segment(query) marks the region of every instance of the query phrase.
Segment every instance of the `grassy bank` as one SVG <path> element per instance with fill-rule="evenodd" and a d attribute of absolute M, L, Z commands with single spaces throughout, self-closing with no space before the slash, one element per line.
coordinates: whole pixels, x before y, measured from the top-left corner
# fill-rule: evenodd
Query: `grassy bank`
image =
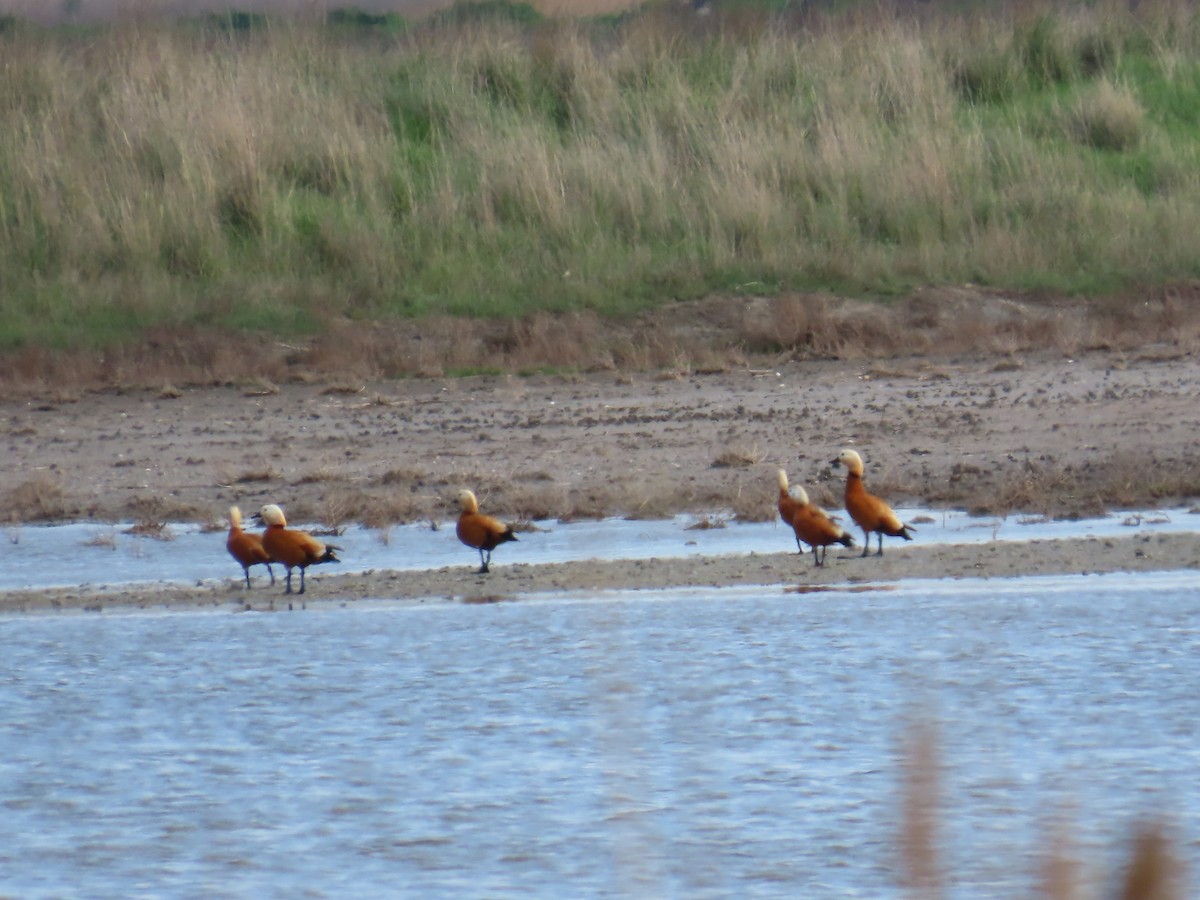
<path fill-rule="evenodd" d="M 799 15 L 744 8 L 703 16 L 673 7 L 600 22 L 461 13 L 406 26 L 395 19 L 329 22 L 133 23 L 82 32 L 7 23 L 0 44 L 0 348 L 95 348 L 178 330 L 313 335 L 336 322 L 443 314 L 507 318 L 565 310 L 619 315 L 677 298 L 822 290 L 851 294 L 898 294 L 920 285 L 972 283 L 1006 289 L 1098 294 L 1200 275 L 1200 187 L 1200 13 L 1189 5 L 1147 1 L 1133 14 L 1123 4 L 914 16 L 878 10 Z"/>

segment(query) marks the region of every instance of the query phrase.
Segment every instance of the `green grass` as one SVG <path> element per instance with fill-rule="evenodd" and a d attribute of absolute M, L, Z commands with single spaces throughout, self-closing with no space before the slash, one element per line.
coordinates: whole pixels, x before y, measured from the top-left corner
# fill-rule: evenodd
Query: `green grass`
<path fill-rule="evenodd" d="M 346 9 L 315 25 L 234 13 L 189 22 L 48 30 L 5 18 L 0 43 L 0 347 L 93 346 L 139 339 L 147 328 L 195 327 L 301 336 L 336 322 L 447 314 L 504 319 L 577 310 L 622 317 L 674 299 L 815 289 L 885 298 L 928 284 L 973 282 L 1016 290 L 1097 293 L 1200 277 L 1193 236 L 1200 227 L 1200 11 L 1172 4 L 995 7 L 909 16 L 846 2 L 824 12 L 739 1 L 703 18 L 665 5 L 595 21 L 545 19 L 532 6 L 490 2 L 461 5 L 420 23 Z"/>

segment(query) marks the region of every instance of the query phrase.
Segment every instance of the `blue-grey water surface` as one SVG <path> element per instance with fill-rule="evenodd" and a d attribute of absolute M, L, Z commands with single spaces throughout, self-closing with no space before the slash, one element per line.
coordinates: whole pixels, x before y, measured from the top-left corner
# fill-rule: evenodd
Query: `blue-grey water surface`
<path fill-rule="evenodd" d="M 209 532 L 193 524 L 172 523 L 161 533 L 165 540 L 130 534 L 131 524 L 68 523 L 50 526 L 9 526 L 0 540 L 0 589 L 32 589 L 59 586 L 224 580 L 239 584 L 243 572 L 225 551 L 226 531 Z M 588 559 L 676 558 L 727 554 L 789 552 L 795 549 L 794 535 L 777 518 L 765 523 L 726 522 L 721 516 L 703 517 L 723 527 L 696 529 L 693 515 L 664 520 L 634 521 L 611 519 L 573 523 L 538 522 L 533 531 L 522 533 L 518 545 L 500 547 L 495 556 L 498 564 L 509 561 L 539 564 Z M 1027 541 L 1087 537 L 1107 538 L 1172 533 L 1200 533 L 1200 516 L 1184 509 L 1125 512 L 1079 521 L 1020 516 L 1005 518 L 971 516 L 961 511 L 900 509 L 904 521 L 919 521 L 918 545 Z M 381 531 L 352 525 L 330 540 L 341 547 L 339 574 L 377 569 L 402 571 L 478 564 L 477 553 L 458 542 L 452 522 L 445 522 L 435 531 L 424 525 L 399 526 Z M 325 569 L 309 573 L 319 582 Z M 254 575 L 263 580 L 267 575 L 259 566 Z"/>
<path fill-rule="evenodd" d="M 900 747 L 915 709 L 936 724 L 942 773 L 941 851 L 955 897 L 1013 897 L 1030 893 L 1051 823 L 1063 820 L 1090 882 L 1109 881 L 1124 860 L 1130 833 L 1144 815 L 1163 817 L 1192 871 L 1200 871 L 1200 691 L 1200 596 L 1193 573 L 989 582 L 918 582 L 895 589 L 795 595 L 778 588 L 624 593 L 482 605 L 376 605 L 278 614 L 184 613 L 8 617 L 0 619 L 5 651 L 0 667 L 0 894 L 24 897 L 901 897 L 897 852 Z"/>

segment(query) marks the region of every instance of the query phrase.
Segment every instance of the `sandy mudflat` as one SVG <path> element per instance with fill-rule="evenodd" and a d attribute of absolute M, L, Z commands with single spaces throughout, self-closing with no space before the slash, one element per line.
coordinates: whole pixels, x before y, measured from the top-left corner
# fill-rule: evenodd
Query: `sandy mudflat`
<path fill-rule="evenodd" d="M 828 463 L 841 446 L 856 446 L 866 459 L 868 485 L 895 503 L 987 511 L 1094 515 L 1110 509 L 1195 505 L 1200 488 L 1200 364 L 1196 354 L 1153 347 L 1140 352 L 986 358 L 797 362 L 710 373 L 413 379 L 338 386 L 304 383 L 69 394 L 57 389 L 0 401 L 0 438 L 7 452 L 0 483 L 6 519 L 13 521 L 210 521 L 216 528 L 232 503 L 252 511 L 265 502 L 281 503 L 293 521 L 374 525 L 447 518 L 458 487 L 475 488 L 487 511 L 506 519 L 585 519 L 606 515 L 658 517 L 684 512 L 764 519 L 773 516 L 775 470 L 781 466 L 831 511 L 841 508 L 841 473 Z M 462 567 L 418 574 L 337 575 L 333 568 L 312 569 L 309 598 L 331 600 L 498 597 L 580 589 L 742 584 L 807 585 L 935 577 L 989 576 L 1199 567 L 1197 538 L 1168 537 L 922 548 L 918 542 L 890 547 L 883 559 L 838 559 L 820 572 L 774 543 L 757 556 L 663 561 L 521 565 L 520 544 L 502 548 L 490 578 L 475 578 L 466 548 Z M 196 588 L 155 586 L 130 592 L 93 589 L 0 596 L 5 608 L 170 605 L 193 607 L 244 603 L 246 595 L 230 588 L 239 569 L 220 551 L 214 553 L 212 583 Z M 249 594 L 255 606 L 268 603 L 266 590 Z"/>
<path fill-rule="evenodd" d="M 468 565 L 417 572 L 378 571 L 339 576 L 333 568 L 311 569 L 305 596 L 282 594 L 282 580 L 272 589 L 259 572 L 250 591 L 245 590 L 240 579 L 231 577 L 197 585 L 151 584 L 110 589 L 99 586 L 54 590 L 0 592 L 0 611 L 147 609 L 281 610 L 306 604 L 310 609 L 374 601 L 487 603 L 518 600 L 536 595 L 567 596 L 581 591 L 649 590 L 685 587 L 764 585 L 764 590 L 794 592 L 799 602 L 830 589 L 883 589 L 902 580 L 917 578 L 1007 578 L 1033 574 L 1096 575 L 1117 572 L 1141 572 L 1184 569 L 1200 570 L 1200 536 L 1187 534 L 1133 535 L 1116 538 L 1092 538 L 928 547 L 910 546 L 886 549 L 883 557 L 858 558 L 857 554 L 831 552 L 826 567 L 813 568 L 810 555 L 801 559 L 794 553 L 772 553 L 667 559 L 592 561 L 538 565 L 494 562 L 491 574 L 480 576 Z"/>
<path fill-rule="evenodd" d="M 675 377 L 613 374 L 401 380 L 348 385 L 302 384 L 185 388 L 166 397 L 155 391 L 115 391 L 72 394 L 57 390 L 0 401 L 0 439 L 7 459 L 0 471 L 1 520 L 219 521 L 234 501 L 251 510 L 268 501 L 283 505 L 292 521 L 379 524 L 447 517 L 459 486 L 472 486 L 489 512 L 507 518 L 653 517 L 728 509 L 748 518 L 771 517 L 778 466 L 827 507 L 839 507 L 842 478 L 828 463 L 842 446 L 856 446 L 867 461 L 867 484 L 897 504 L 1088 515 L 1111 509 L 1194 504 L 1200 491 L 1200 355 L 1148 352 L 1134 358 L 1124 353 L 959 360 L 901 359 L 882 363 L 812 362 Z"/>

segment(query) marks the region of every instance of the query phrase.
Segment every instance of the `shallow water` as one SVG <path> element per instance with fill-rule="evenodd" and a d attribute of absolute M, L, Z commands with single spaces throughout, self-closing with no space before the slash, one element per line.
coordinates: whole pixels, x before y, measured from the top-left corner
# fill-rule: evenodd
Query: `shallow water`
<path fill-rule="evenodd" d="M 37 588 L 95 583 L 180 582 L 241 578 L 241 569 L 225 552 L 225 532 L 204 532 L 194 525 L 168 525 L 169 541 L 128 534 L 129 525 L 75 524 L 8 528 L 0 537 L 0 589 Z M 557 522 L 537 522 L 538 531 L 520 534 L 519 543 L 501 546 L 495 553 L 495 562 L 553 563 L 585 559 L 673 557 L 756 552 L 783 552 L 796 549 L 793 535 L 778 522 L 742 524 L 711 519 L 725 527 L 695 529 L 696 518 L 682 517 L 660 521 L 606 520 L 565 525 Z M 1183 509 L 1128 513 L 1081 521 L 1049 521 L 1032 517 L 976 518 L 957 511 L 900 510 L 905 521 L 919 520 L 916 542 L 925 545 L 1054 539 L 1064 537 L 1126 535 L 1132 533 L 1200 532 L 1200 517 Z M 405 570 L 478 565 L 478 555 L 457 542 L 452 521 L 433 530 L 426 526 L 406 526 L 377 531 L 354 526 L 327 540 L 342 547 L 340 572 L 359 572 L 374 569 Z M 262 566 L 252 569 L 253 578 L 267 578 Z"/>
<path fill-rule="evenodd" d="M 1132 827 L 1145 815 L 1165 816 L 1190 872 L 1200 872 L 1200 625 L 1200 597 L 1193 572 L 997 581 L 911 582 L 894 589 L 797 595 L 778 588 L 613 593 L 490 605 L 374 605 L 291 613 L 138 613 L 1 619 L 6 653 L 0 661 L 0 894 L 28 897 L 226 896 L 231 897 L 900 897 L 896 846 L 901 742 L 913 713 L 936 723 L 942 772 L 941 847 L 954 898 L 1028 897 L 1052 818 L 1061 815 L 1092 889 L 1120 869 Z"/>

